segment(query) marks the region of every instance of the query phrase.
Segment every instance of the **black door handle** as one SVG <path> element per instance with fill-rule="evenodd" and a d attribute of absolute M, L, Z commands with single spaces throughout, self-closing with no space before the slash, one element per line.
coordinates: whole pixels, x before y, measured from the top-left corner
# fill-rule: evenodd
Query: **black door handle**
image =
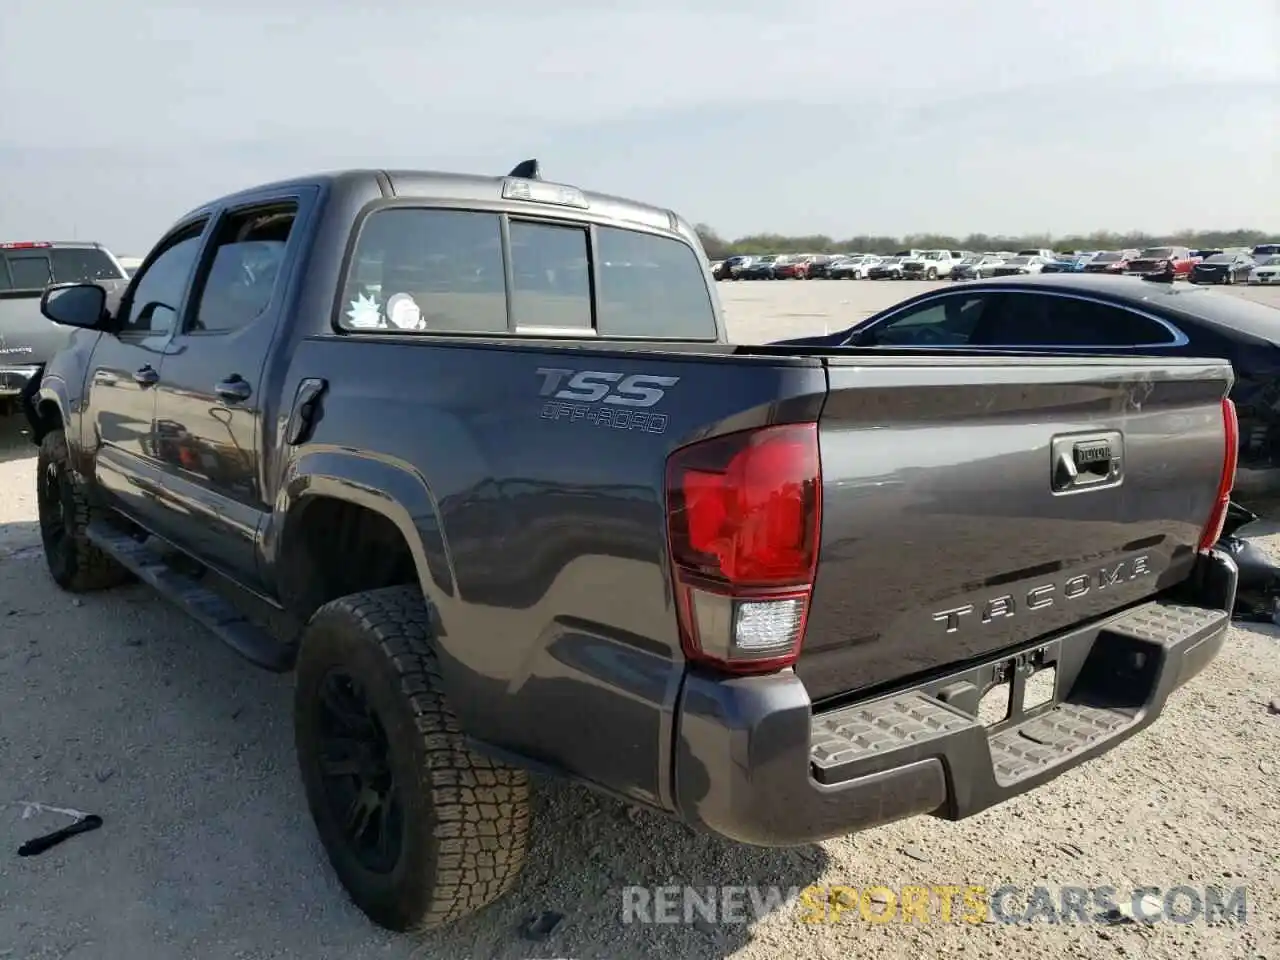
<path fill-rule="evenodd" d="M 155 384 L 159 379 L 159 375 L 157 371 L 148 364 L 137 370 L 133 375 L 135 382 L 144 387 Z"/>
<path fill-rule="evenodd" d="M 215 386 L 215 392 L 222 400 L 231 403 L 244 401 L 251 395 L 252 389 L 249 383 L 238 375 L 232 375 Z"/>

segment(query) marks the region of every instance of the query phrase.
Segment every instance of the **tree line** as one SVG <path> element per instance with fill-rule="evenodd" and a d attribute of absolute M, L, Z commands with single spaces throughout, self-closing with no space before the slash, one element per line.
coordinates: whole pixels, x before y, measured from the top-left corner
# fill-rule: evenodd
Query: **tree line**
<path fill-rule="evenodd" d="M 820 253 L 850 252 L 888 254 L 912 248 L 984 251 L 1046 248 L 1060 251 L 1083 250 L 1114 250 L 1163 245 L 1181 245 L 1196 249 L 1250 247 L 1275 239 L 1275 235 L 1258 230 L 1185 230 L 1171 235 L 1158 235 L 1139 232 L 1120 233 L 1099 231 L 1086 235 L 1052 236 L 1044 233 L 1015 236 L 976 233 L 961 237 L 933 234 L 911 234 L 901 237 L 860 235 L 839 240 L 825 235 L 790 236 L 766 233 L 726 240 L 707 224 L 698 224 L 695 228 L 709 257 L 717 260 L 735 254 Z"/>

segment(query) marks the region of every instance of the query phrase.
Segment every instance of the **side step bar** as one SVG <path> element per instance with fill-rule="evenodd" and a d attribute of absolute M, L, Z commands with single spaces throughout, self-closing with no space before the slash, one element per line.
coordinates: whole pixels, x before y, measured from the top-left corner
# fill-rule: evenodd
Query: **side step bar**
<path fill-rule="evenodd" d="M 88 539 L 95 545 L 206 627 L 235 651 L 257 665 L 274 672 L 285 672 L 293 667 L 295 650 L 289 645 L 281 642 L 268 631 L 250 621 L 228 601 L 191 576 L 172 567 L 148 547 L 148 543 L 101 523 L 93 523 L 87 530 Z"/>

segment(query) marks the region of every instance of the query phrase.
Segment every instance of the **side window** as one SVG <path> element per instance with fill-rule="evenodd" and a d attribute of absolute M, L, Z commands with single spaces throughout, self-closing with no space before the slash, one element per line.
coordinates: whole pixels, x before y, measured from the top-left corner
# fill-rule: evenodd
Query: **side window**
<path fill-rule="evenodd" d="M 197 258 L 204 223 L 192 226 L 169 238 L 164 248 L 154 260 L 137 274 L 121 312 L 121 333 L 143 333 L 160 334 L 170 332 L 173 328 L 184 292 Z"/>
<path fill-rule="evenodd" d="M 363 222 L 349 265 L 339 317 L 340 326 L 353 330 L 414 330 L 455 333 L 506 333 L 507 311 L 500 217 L 495 214 L 446 209 L 390 208 L 374 212 Z"/>
<path fill-rule="evenodd" d="M 200 281 L 197 306 L 188 323 L 187 332 L 228 332 L 242 328 L 259 317 L 271 302 L 284 258 L 286 244 L 297 213 L 296 203 L 283 203 L 230 214 L 223 219 L 214 241 L 213 259 L 207 273 Z"/>
<path fill-rule="evenodd" d="M 1068 296 L 1049 296 L 1034 294 L 1008 294 L 995 322 L 983 332 L 981 343 L 986 346 L 1033 347 L 1045 346 L 1102 347 L 1160 346 L 1172 344 L 1174 340 L 1168 329 L 1154 320 L 1122 308 Z"/>
<path fill-rule="evenodd" d="M 988 301 L 984 296 L 967 296 L 945 295 L 921 303 L 860 334 L 854 334 L 857 345 L 878 346 L 963 346 L 969 344 Z"/>
<path fill-rule="evenodd" d="M 12 283 L 12 289 L 21 290 L 42 290 L 53 282 L 49 259 L 43 253 L 37 256 L 9 256 L 8 262 Z"/>
<path fill-rule="evenodd" d="M 510 253 L 513 276 L 512 309 L 517 327 L 592 329 L 591 281 L 587 231 L 580 227 L 512 220 L 510 224 Z"/>

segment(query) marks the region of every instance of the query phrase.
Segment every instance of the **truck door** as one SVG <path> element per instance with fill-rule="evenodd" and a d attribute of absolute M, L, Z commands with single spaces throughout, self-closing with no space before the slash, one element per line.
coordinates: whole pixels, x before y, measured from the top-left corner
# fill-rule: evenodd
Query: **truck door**
<path fill-rule="evenodd" d="M 282 313 L 287 269 L 299 240 L 295 225 L 305 198 L 296 192 L 284 197 L 267 197 L 221 211 L 194 282 L 190 309 L 185 311 L 168 347 L 162 377 L 155 392 L 158 449 L 166 474 L 166 496 L 170 499 L 165 536 L 248 587 L 258 583 L 256 536 L 270 505 L 264 501 L 262 463 L 264 417 L 273 415 L 264 382 L 271 345 Z"/>
<path fill-rule="evenodd" d="M 185 303 L 207 221 L 203 219 L 182 225 L 163 238 L 148 257 L 119 304 L 117 333 L 101 335 L 93 349 L 85 389 L 85 437 L 92 451 L 94 475 L 102 490 L 120 511 L 153 529 L 163 524 L 165 511 L 157 498 L 163 474 L 155 446 L 155 416 L 156 390 L 169 338 Z"/>

